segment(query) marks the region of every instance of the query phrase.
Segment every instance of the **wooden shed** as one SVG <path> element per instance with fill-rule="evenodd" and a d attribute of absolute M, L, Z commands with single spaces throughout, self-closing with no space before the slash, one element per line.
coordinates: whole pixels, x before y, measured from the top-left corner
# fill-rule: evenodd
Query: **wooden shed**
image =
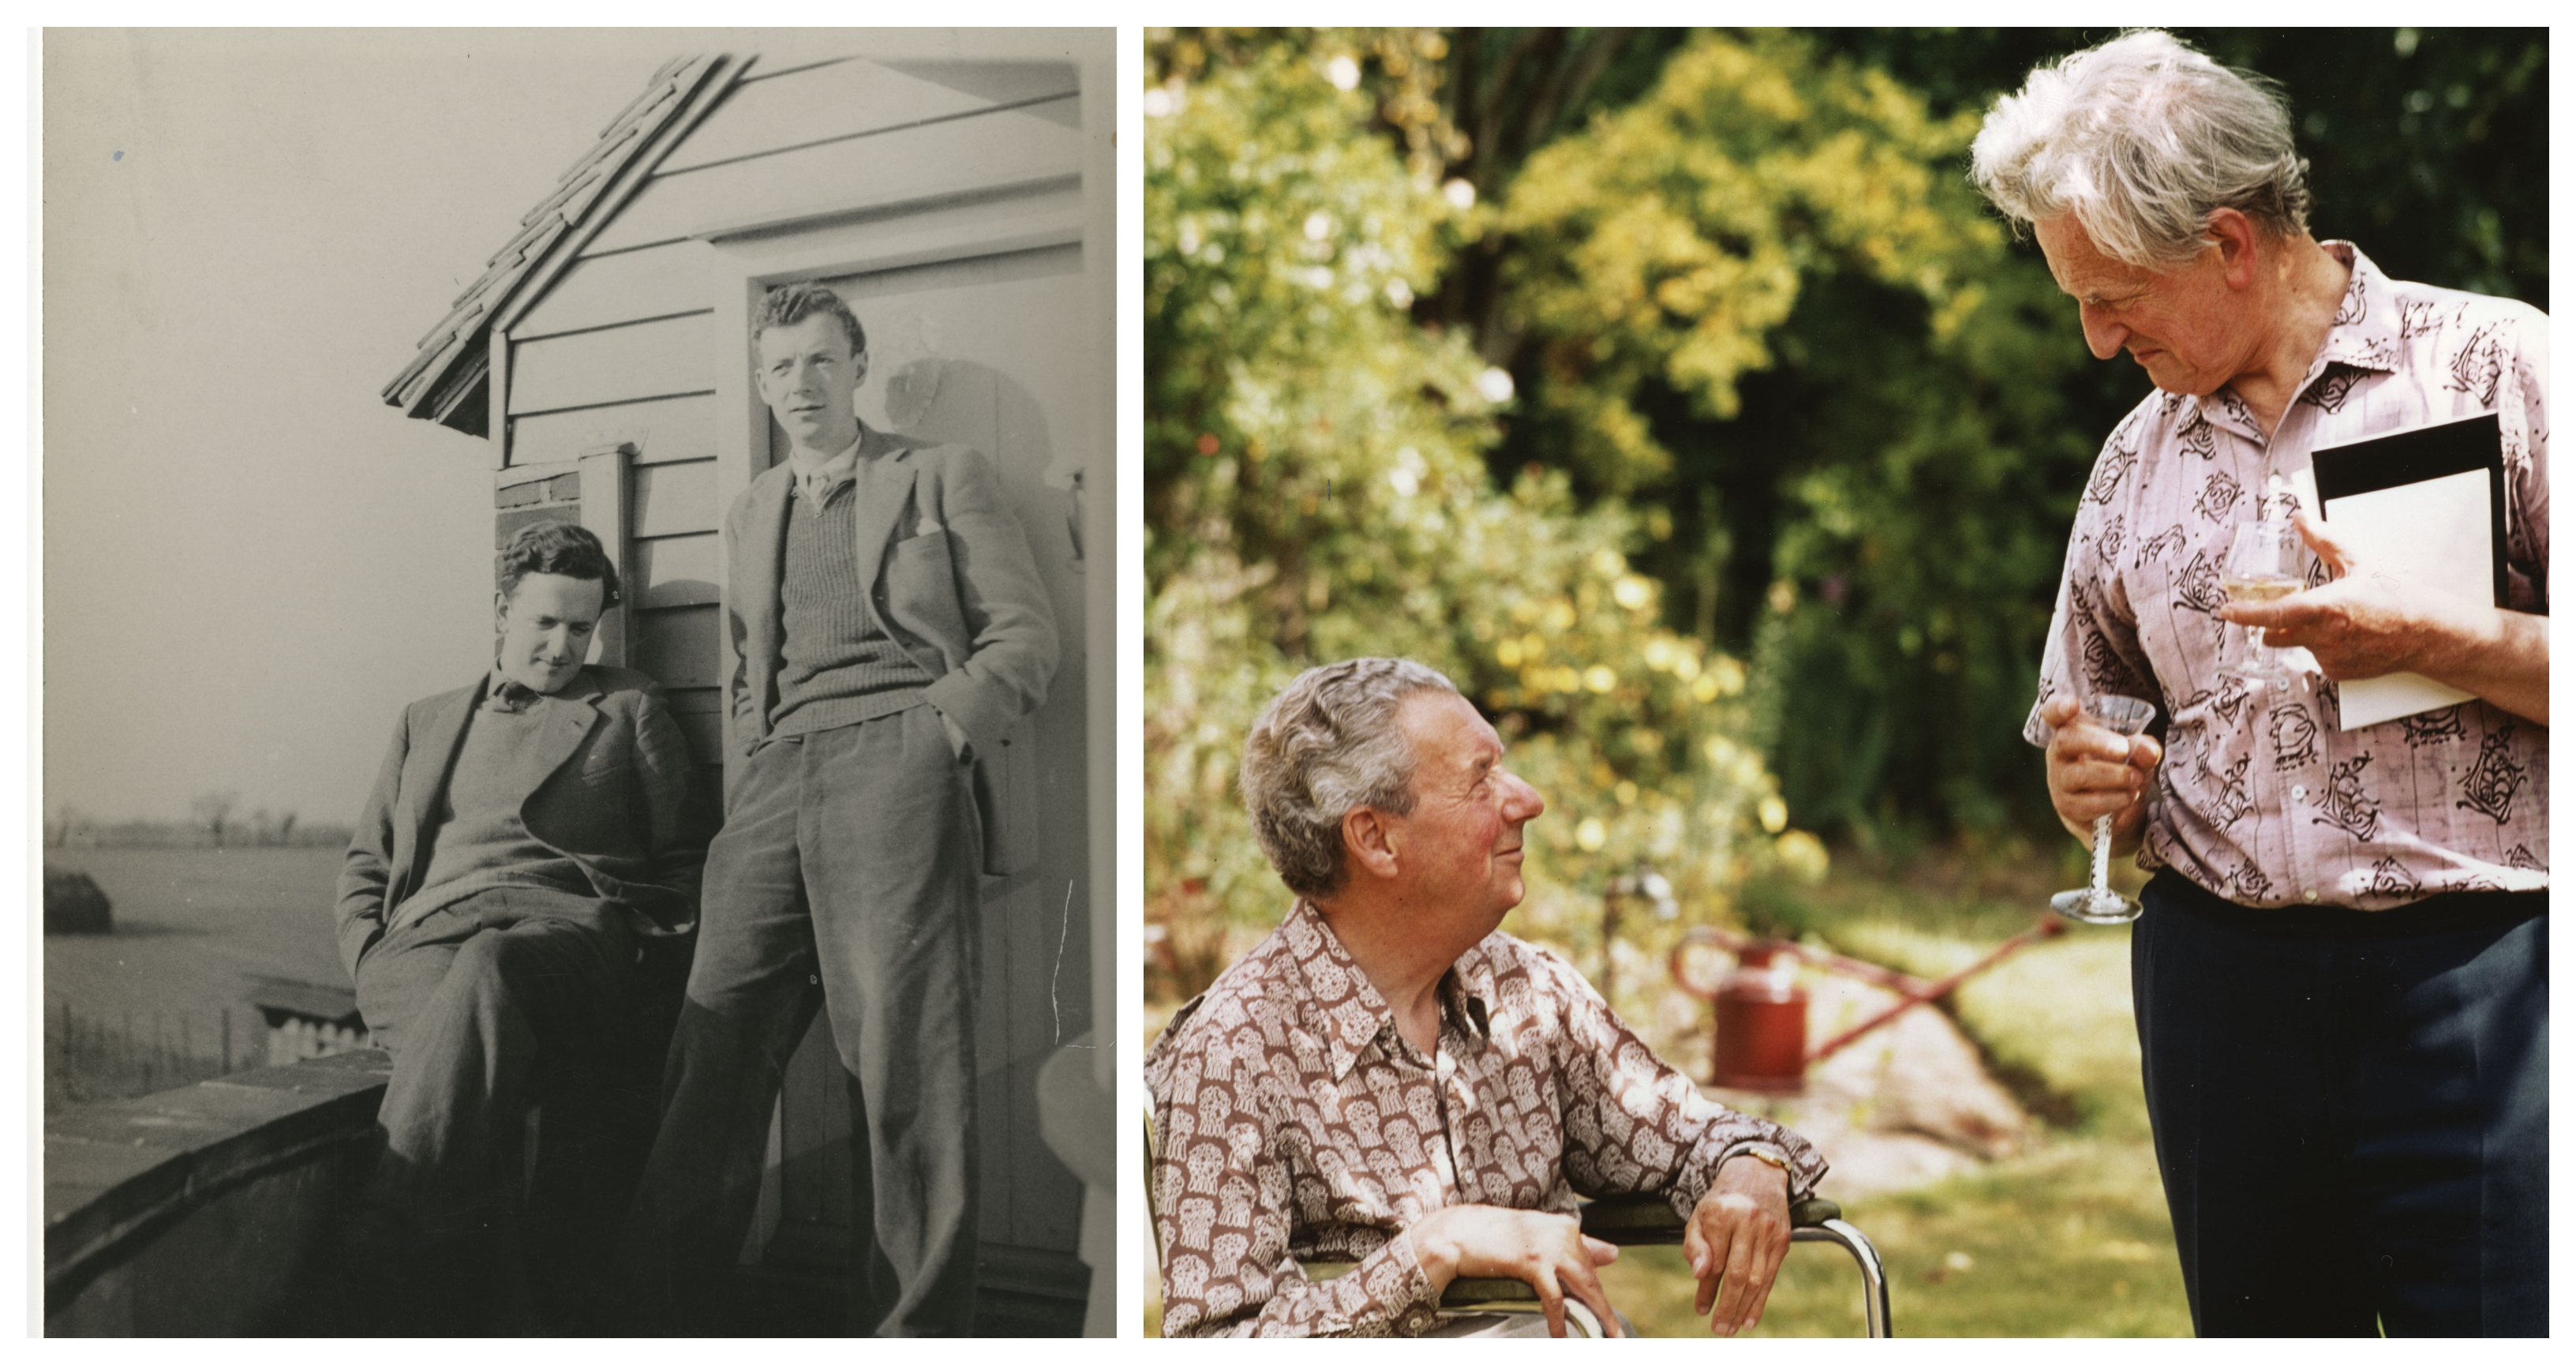
<path fill-rule="evenodd" d="M 819 279 L 844 295 L 867 328 L 871 366 L 859 413 L 869 425 L 971 444 L 994 460 L 1051 590 L 1065 650 L 1047 700 L 996 760 L 1004 818 L 1037 835 L 1023 864 L 984 884 L 981 1016 L 984 1313 L 994 1332 L 1078 1328 L 1092 1275 L 1080 1258 L 1086 1187 L 1039 1135 L 1038 1067 L 1108 1023 L 1109 935 L 1091 929 L 1093 897 L 1105 894 L 1111 776 L 1088 761 L 1106 750 L 1109 665 L 1087 646 L 1110 627 L 1106 562 L 1114 373 L 1110 36 L 953 32 L 815 38 L 794 51 L 685 56 L 662 67 L 532 211 L 383 393 L 406 414 L 488 440 L 495 470 L 495 547 L 531 518 L 578 519 L 606 541 L 629 588 L 600 631 L 598 660 L 642 669 L 668 687 L 712 789 L 727 762 L 721 684 L 733 665 L 718 606 L 727 570 L 717 528 L 734 497 L 788 449 L 752 386 L 747 318 L 768 287 Z M 851 1204 L 845 1138 L 851 1119 L 821 1019 L 790 1068 L 749 1263 L 826 1278 L 844 1261 Z M 1106 1192 L 1094 1192 L 1094 1222 L 1108 1218 Z"/>

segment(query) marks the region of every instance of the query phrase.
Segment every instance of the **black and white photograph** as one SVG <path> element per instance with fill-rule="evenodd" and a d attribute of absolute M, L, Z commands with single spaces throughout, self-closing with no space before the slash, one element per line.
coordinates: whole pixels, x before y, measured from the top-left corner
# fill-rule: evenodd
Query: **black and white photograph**
<path fill-rule="evenodd" d="M 36 35 L 41 207 L 41 1325 L 45 1336 L 1110 1336 L 1116 1244 L 1114 814 L 1115 30 L 48 30 Z"/>

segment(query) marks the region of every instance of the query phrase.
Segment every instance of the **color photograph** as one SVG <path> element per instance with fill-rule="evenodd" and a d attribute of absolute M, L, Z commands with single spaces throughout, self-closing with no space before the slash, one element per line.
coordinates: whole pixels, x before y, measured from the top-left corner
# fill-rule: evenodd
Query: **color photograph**
<path fill-rule="evenodd" d="M 2530 1336 L 2547 1334 L 2548 34 L 2538 30 L 1147 29 L 1143 44 L 1144 1076 L 1153 1111 L 1143 1329 L 1170 1336 Z"/>

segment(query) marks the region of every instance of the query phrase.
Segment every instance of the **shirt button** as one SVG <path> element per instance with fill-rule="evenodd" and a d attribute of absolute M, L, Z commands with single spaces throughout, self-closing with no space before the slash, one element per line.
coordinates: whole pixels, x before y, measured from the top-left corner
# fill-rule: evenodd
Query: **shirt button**
<path fill-rule="evenodd" d="M 2306 789 L 2303 784 L 2292 786 L 2290 794 L 2294 800 L 2304 800 L 2306 793 Z"/>
<path fill-rule="evenodd" d="M 2320 900 L 2320 894 L 2318 890 L 2312 887 L 2305 891 L 2305 898 L 2307 902 L 2314 903 Z"/>

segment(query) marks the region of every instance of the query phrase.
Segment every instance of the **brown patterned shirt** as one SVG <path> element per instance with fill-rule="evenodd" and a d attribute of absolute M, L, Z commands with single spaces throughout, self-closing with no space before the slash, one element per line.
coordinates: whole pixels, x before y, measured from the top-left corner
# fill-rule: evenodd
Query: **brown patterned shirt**
<path fill-rule="evenodd" d="M 1807 1142 L 1775 1124 L 1723 1108 L 1654 1056 L 1569 964 L 1497 931 L 1463 954 L 1439 985 L 1442 1019 L 1437 1056 L 1427 1057 L 1400 1036 L 1392 1012 L 1314 908 L 1301 900 L 1276 931 L 1175 1017 L 1145 1060 L 1159 1143 L 1152 1174 L 1163 1253 L 1166 1335 L 1414 1335 L 1436 1323 L 1436 1298 L 1405 1229 L 1437 1209 L 1468 1203 L 1572 1213 L 1579 1195 L 1660 1192 L 1686 1217 L 1733 1149 L 1764 1142 L 1789 1158 L 1793 1198 L 1813 1189 L 1826 1164 Z M 1299 1260 L 1357 1261 L 1350 1273 L 1318 1284 L 1306 1281 Z"/>
<path fill-rule="evenodd" d="M 2157 703 L 2167 752 L 2150 798 L 2141 865 L 2171 866 L 2202 886 L 2248 907 L 2314 903 L 2380 910 L 2444 891 L 2547 887 L 2548 728 L 2475 701 L 2343 732 L 2334 683 L 2307 671 L 2284 692 L 2220 676 L 2219 572 L 2235 522 L 2250 520 L 2274 473 L 2291 485 L 2314 449 L 2421 424 L 2495 411 L 2501 428 L 2510 606 L 2545 616 L 2548 608 L 2547 316 L 2522 303 L 2389 279 L 2347 242 L 2324 247 L 2352 267 L 2345 301 L 2269 446 L 2240 399 L 2225 387 L 2207 398 L 2151 393 L 2110 436 L 2080 503 L 2040 682 L 2039 704 L 2066 690 L 2139 696 Z M 2034 705 L 2024 737 L 2043 746 L 2050 736 Z M 2323 581 L 2323 567 L 2306 555 L 2310 585 Z"/>

